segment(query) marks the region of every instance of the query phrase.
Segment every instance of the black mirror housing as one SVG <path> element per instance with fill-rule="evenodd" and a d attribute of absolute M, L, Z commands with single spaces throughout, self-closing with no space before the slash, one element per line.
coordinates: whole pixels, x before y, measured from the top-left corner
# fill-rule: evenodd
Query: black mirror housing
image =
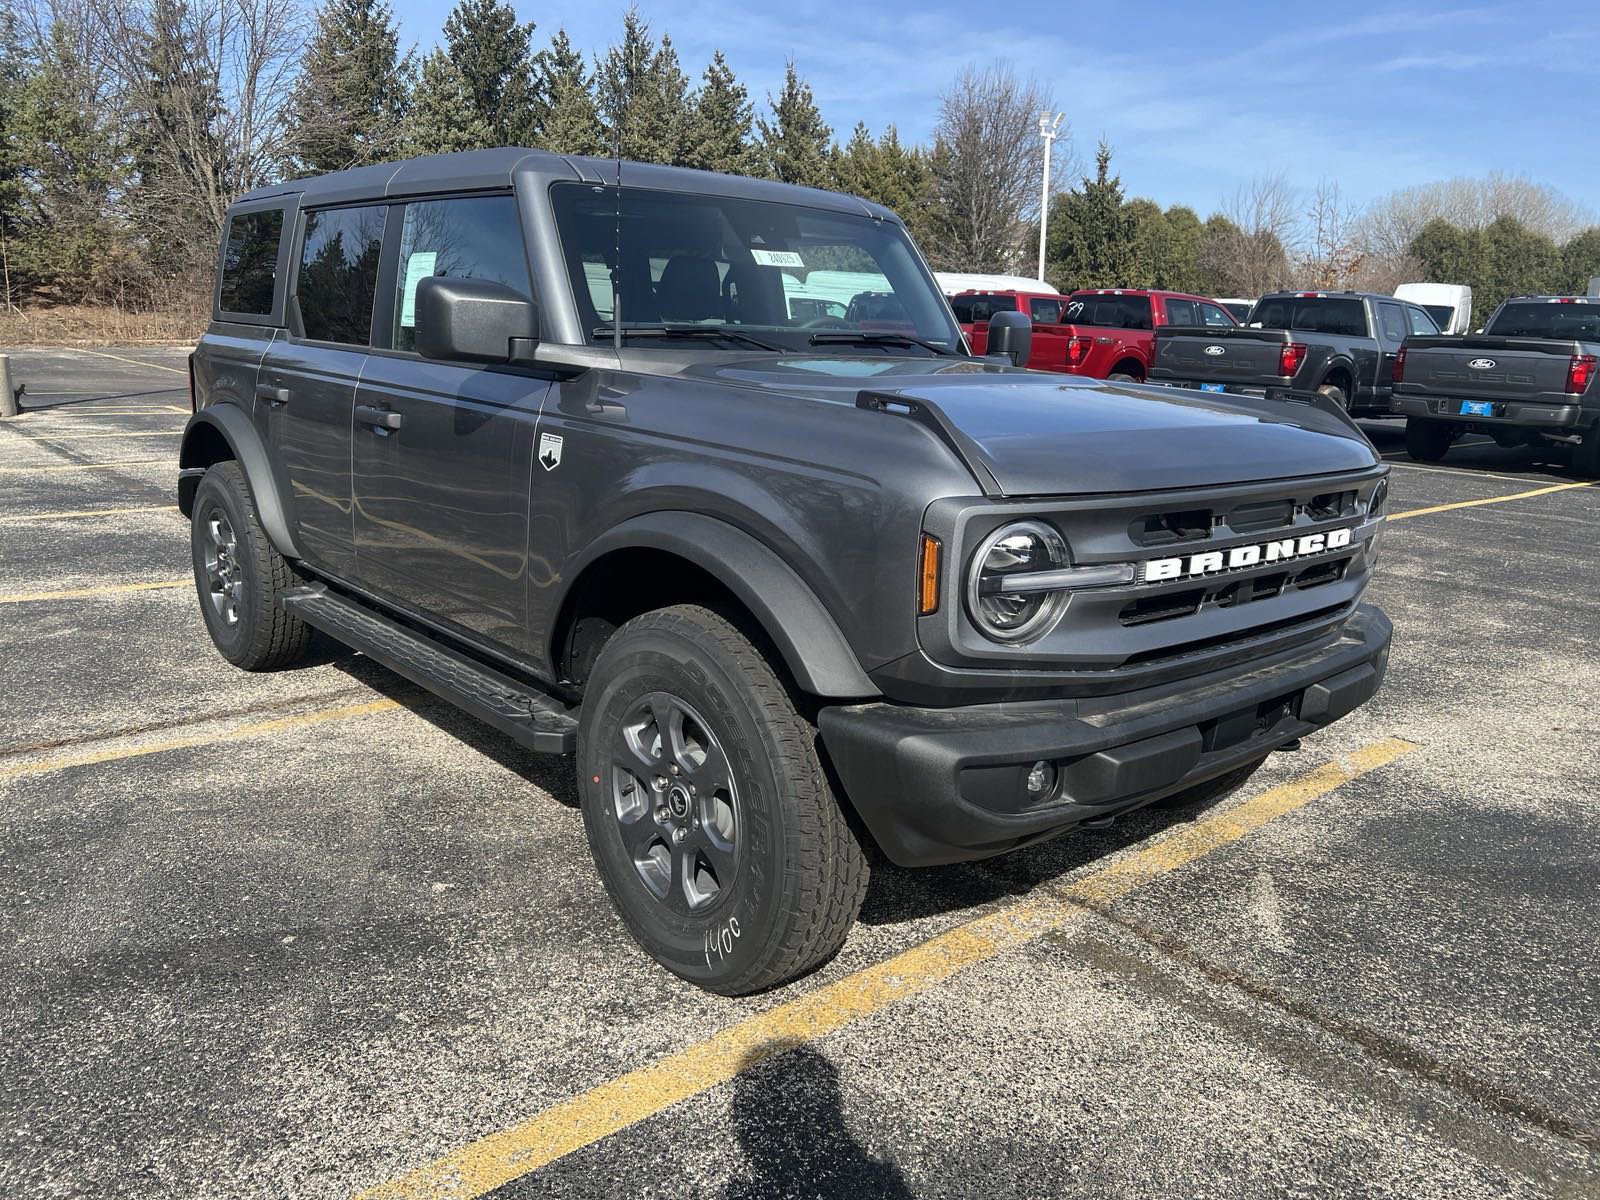
<path fill-rule="evenodd" d="M 415 348 L 424 358 L 491 365 L 507 363 L 530 355 L 540 333 L 536 303 L 502 283 L 484 279 L 431 276 L 418 282 L 415 300 Z"/>
<path fill-rule="evenodd" d="M 1015 311 L 1003 311 L 992 314 L 988 327 L 987 353 L 991 355 L 1005 355 L 1014 366 L 1025 367 L 1031 355 L 1032 321 L 1027 314 Z"/>

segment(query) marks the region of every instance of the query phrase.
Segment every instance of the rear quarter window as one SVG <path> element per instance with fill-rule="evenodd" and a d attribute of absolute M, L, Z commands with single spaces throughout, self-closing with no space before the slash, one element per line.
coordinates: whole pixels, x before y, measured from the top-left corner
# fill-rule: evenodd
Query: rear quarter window
<path fill-rule="evenodd" d="M 1153 328 L 1152 307 L 1149 296 L 1091 294 L 1076 294 L 1068 301 L 1066 318 L 1069 323 L 1086 326 L 1146 330 Z"/>
<path fill-rule="evenodd" d="M 1251 324 L 1267 328 L 1355 337 L 1369 337 L 1364 309 L 1361 300 L 1350 298 L 1311 298 L 1279 297 L 1260 301 L 1251 312 Z"/>
<path fill-rule="evenodd" d="M 284 211 L 277 208 L 233 215 L 229 221 L 220 273 L 219 306 L 222 312 L 254 316 L 270 316 L 274 308 L 277 267 L 284 226 Z"/>
<path fill-rule="evenodd" d="M 952 309 L 958 322 L 962 324 L 986 323 L 994 313 L 1004 311 L 1009 312 L 1018 310 L 1018 302 L 1014 296 L 978 294 L 980 295 L 959 295 L 951 299 Z"/>

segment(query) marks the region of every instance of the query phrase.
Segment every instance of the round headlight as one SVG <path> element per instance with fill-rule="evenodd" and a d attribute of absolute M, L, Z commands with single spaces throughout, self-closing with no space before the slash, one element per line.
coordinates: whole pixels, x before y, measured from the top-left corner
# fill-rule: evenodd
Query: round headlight
<path fill-rule="evenodd" d="M 1062 569 L 1070 563 L 1065 543 L 1055 530 L 1040 522 L 1026 521 L 1006 525 L 985 538 L 972 561 L 967 590 L 968 608 L 973 621 L 986 636 L 1003 642 L 1023 642 L 1044 633 L 1060 614 L 1066 594 L 1062 591 L 1009 591 L 1004 587 L 1006 576 Z"/>

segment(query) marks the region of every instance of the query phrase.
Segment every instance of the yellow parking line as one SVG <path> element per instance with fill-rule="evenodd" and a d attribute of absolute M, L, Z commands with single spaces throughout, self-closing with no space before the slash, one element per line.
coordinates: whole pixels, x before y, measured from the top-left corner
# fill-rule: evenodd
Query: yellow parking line
<path fill-rule="evenodd" d="M 138 366 L 167 371 L 187 375 L 187 368 L 177 368 L 157 363 L 152 363 L 104 352 L 73 347 L 72 352 L 92 355 Z"/>
<path fill-rule="evenodd" d="M 172 457 L 168 457 L 82 464 L 61 465 L 44 467 L 8 467 L 0 468 L 0 475 L 55 473 L 161 463 L 173 463 Z"/>
<path fill-rule="evenodd" d="M 359 1195 L 364 1200 L 447 1197 L 459 1200 L 483 1195 L 730 1079 L 743 1069 L 799 1039 L 815 1040 L 901 1000 L 920 994 L 961 971 L 1028 942 L 1084 914 L 1088 903 L 1104 904 L 1240 838 L 1263 825 L 1417 748 L 1413 743 L 1390 738 L 1266 792 L 1230 810 L 1205 818 L 1081 879 L 967 923 L 878 964 L 740 1022 L 710 1038 L 551 1107 L 520 1124 L 482 1138 Z"/>
<path fill-rule="evenodd" d="M 1393 521 L 1459 509 L 1501 503 L 1540 496 L 1558 492 L 1591 487 L 1594 482 L 1581 482 L 1559 484 L 1506 495 L 1450 503 L 1393 514 L 1387 519 Z"/>
<path fill-rule="evenodd" d="M 141 506 L 92 510 L 55 511 L 39 513 L 0 516 L 0 526 L 67 519 L 101 517 L 144 512 L 178 512 L 177 505 L 146 505 Z"/>
<path fill-rule="evenodd" d="M 77 589 L 13 594 L 0 594 L 0 604 L 39 602 L 95 598 L 115 594 L 177 588 L 191 585 L 194 581 L 188 577 L 174 580 L 121 584 Z"/>
<path fill-rule="evenodd" d="M 256 722 L 221 732 L 197 733 L 156 743 L 86 752 L 46 759 L 38 759 L 0 768 L 0 780 L 49 773 L 75 767 L 142 757 L 174 750 L 246 739 L 331 721 L 348 719 L 399 708 L 398 702 L 385 699 Z"/>

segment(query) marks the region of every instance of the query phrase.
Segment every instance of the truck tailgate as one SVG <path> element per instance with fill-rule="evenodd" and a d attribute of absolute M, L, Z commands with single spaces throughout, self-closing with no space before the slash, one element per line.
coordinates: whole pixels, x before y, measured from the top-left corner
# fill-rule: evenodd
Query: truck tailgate
<path fill-rule="evenodd" d="M 1151 378 L 1160 381 L 1282 384 L 1278 373 L 1281 347 L 1291 339 L 1284 330 L 1242 328 L 1166 326 L 1156 331 Z"/>
<path fill-rule="evenodd" d="M 1564 391 L 1572 357 L 1582 352 L 1576 342 L 1474 335 L 1463 337 L 1411 337 L 1405 343 L 1404 381 L 1400 386 L 1404 392 L 1470 399 L 1512 399 L 1555 404 L 1571 403 L 1574 399 Z"/>

